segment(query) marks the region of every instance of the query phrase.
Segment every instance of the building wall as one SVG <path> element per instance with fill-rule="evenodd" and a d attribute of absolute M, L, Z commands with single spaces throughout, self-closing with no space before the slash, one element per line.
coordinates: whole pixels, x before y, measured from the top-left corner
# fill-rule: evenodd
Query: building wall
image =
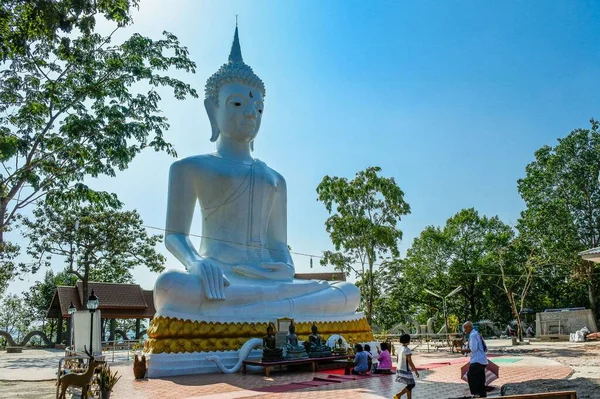
<path fill-rule="evenodd" d="M 587 309 L 586 310 L 555 312 L 542 312 L 536 314 L 536 336 L 539 337 L 550 335 L 567 335 L 586 327 L 592 332 L 598 332 L 597 327 L 591 310 Z"/>

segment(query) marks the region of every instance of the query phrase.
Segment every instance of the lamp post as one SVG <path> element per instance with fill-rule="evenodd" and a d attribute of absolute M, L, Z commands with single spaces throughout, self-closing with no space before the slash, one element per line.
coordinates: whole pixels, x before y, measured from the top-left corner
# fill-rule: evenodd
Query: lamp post
<path fill-rule="evenodd" d="M 70 330 L 69 345 L 71 349 L 71 353 L 72 352 L 73 342 L 74 331 L 73 320 L 73 315 L 76 311 L 77 310 L 72 301 L 71 301 L 69 306 L 68 308 L 68 312 L 70 320 Z"/>
<path fill-rule="evenodd" d="M 442 299 L 443 303 L 443 309 L 445 325 L 446 332 L 447 338 L 447 344 L 449 341 L 449 333 L 447 315 L 447 311 L 446 300 L 450 297 L 456 294 L 462 290 L 462 286 L 458 286 L 452 291 L 450 293 L 443 297 L 442 296 L 427 289 L 424 289 L 424 291 L 438 298 Z"/>
<path fill-rule="evenodd" d="M 92 292 L 88 299 L 87 304 L 87 308 L 90 312 L 91 317 L 90 332 L 90 353 L 93 357 L 93 330 L 94 314 L 99 305 L 99 301 L 97 296 L 94 294 L 94 290 L 92 288 Z"/>

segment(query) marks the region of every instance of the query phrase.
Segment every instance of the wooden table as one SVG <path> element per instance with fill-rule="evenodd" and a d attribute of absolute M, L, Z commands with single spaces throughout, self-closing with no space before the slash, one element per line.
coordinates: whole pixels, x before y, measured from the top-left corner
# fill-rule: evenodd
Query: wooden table
<path fill-rule="evenodd" d="M 316 358 L 296 359 L 286 360 L 274 362 L 265 362 L 253 360 L 247 360 L 243 361 L 242 371 L 245 375 L 246 371 L 246 366 L 249 365 L 263 367 L 265 368 L 265 376 L 268 377 L 270 376 L 270 368 L 274 366 L 284 366 L 304 364 L 311 364 L 313 372 L 317 371 L 318 363 L 323 362 L 331 362 L 343 360 L 348 360 L 349 358 L 353 358 L 353 356 L 345 355 L 338 356 L 333 356 Z M 345 368 L 349 367 L 346 363 Z"/>

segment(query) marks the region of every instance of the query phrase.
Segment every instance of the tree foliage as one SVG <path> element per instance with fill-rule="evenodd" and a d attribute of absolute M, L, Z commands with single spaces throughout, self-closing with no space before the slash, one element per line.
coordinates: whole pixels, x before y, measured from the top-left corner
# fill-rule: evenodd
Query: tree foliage
<path fill-rule="evenodd" d="M 42 266 L 49 266 L 56 257 L 64 262 L 67 273 L 72 274 L 82 281 L 84 298 L 87 298 L 89 281 L 128 283 L 132 282 L 131 270 L 138 266 L 145 266 L 153 272 L 160 272 L 164 270 L 165 257 L 156 251 L 156 245 L 162 241 L 162 235 L 148 235 L 139 214 L 135 211 L 125 211 L 96 203 L 79 203 L 64 202 L 52 204 L 45 204 L 35 209 L 33 218 L 23 218 L 23 225 L 27 229 L 24 235 L 29 241 L 27 252 L 32 258 L 37 260 L 31 271 L 35 272 Z"/>
<path fill-rule="evenodd" d="M 404 199 L 404 194 L 393 178 L 379 177 L 380 167 L 370 167 L 365 170 L 358 172 L 352 181 L 345 178 L 325 176 L 317 188 L 318 200 L 322 202 L 331 216 L 326 220 L 325 225 L 336 251 L 325 251 L 321 263 L 334 265 L 336 269 L 348 273 L 352 272 L 364 282 L 360 285 L 367 319 L 371 323 L 375 293 L 376 263 L 380 261 L 384 264 L 399 256 L 398 244 L 402 237 L 402 232 L 397 226 L 403 216 L 410 213 L 410 207 Z"/>
<path fill-rule="evenodd" d="M 31 322 L 33 317 L 28 308 L 24 306 L 22 298 L 15 294 L 11 294 L 4 297 L 0 302 L 0 330 L 8 332 L 17 343 L 29 332 Z"/>
<path fill-rule="evenodd" d="M 23 297 L 23 302 L 25 306 L 31 313 L 32 321 L 42 325 L 40 329 L 52 340 L 55 332 L 56 324 L 56 319 L 47 319 L 46 314 L 51 305 L 55 293 L 58 286 L 73 286 L 77 278 L 73 275 L 64 271 L 55 274 L 52 270 L 47 270 L 44 277 L 43 281 L 36 281 L 30 289 L 22 293 Z"/>
<path fill-rule="evenodd" d="M 429 312 L 433 310 L 441 316 L 443 312 L 441 300 L 424 291 L 427 289 L 444 297 L 458 286 L 462 286 L 462 290 L 448 301 L 449 311 L 454 311 L 464 320 L 478 320 L 497 312 L 491 300 L 503 291 L 494 284 L 498 279 L 498 269 L 495 261 L 497 250 L 508 244 L 513 234 L 512 229 L 497 217 L 480 216 L 474 208 L 462 210 L 452 217 L 448 219 L 444 227 L 427 226 L 413 242 L 396 272 L 404 285 L 397 288 L 410 293 L 414 312 Z M 390 292 L 392 296 L 396 291 L 391 287 Z"/>
<path fill-rule="evenodd" d="M 535 152 L 535 160 L 526 166 L 526 176 L 518 182 L 519 192 L 526 204 L 526 209 L 521 215 L 518 225 L 520 234 L 525 235 L 551 260 L 556 275 L 557 269 L 561 280 L 573 273 L 587 283 L 590 307 L 598 314 L 596 281 L 595 274 L 599 270 L 594 263 L 582 260 L 578 255 L 579 251 L 600 246 L 600 186 L 598 179 L 600 164 L 600 140 L 599 123 L 591 119 L 591 129 L 577 129 L 564 138 L 559 139 L 556 147 L 544 146 Z"/>
<path fill-rule="evenodd" d="M 8 0 L 2 2 L 0 14 L 0 138 L 0 221 L 0 287 L 15 271 L 13 260 L 19 248 L 6 242 L 4 233 L 8 231 L 23 208 L 43 197 L 64 196 L 92 201 L 114 201 L 114 197 L 91 189 L 83 184 L 85 176 L 114 176 L 117 171 L 125 169 L 139 152 L 147 148 L 176 154 L 163 135 L 168 126 L 167 119 L 160 111 L 160 87 L 171 88 L 175 98 L 197 97 L 197 93 L 190 85 L 169 76 L 170 71 L 177 70 L 194 73 L 196 64 L 189 59 L 188 51 L 172 33 L 164 32 L 161 40 L 153 40 L 136 33 L 122 43 L 112 44 L 112 36 L 116 30 L 131 23 L 131 12 L 138 2 L 125 0 Z M 101 16 L 113 24 L 115 30 L 107 35 L 95 32 L 96 21 Z"/>

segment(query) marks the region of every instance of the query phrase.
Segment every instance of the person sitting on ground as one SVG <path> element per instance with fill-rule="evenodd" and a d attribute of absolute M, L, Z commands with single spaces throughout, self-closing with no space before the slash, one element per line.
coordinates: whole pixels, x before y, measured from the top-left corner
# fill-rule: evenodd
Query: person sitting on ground
<path fill-rule="evenodd" d="M 388 344 L 384 342 L 381 345 L 381 351 L 378 350 L 378 355 L 377 359 L 378 361 L 378 365 L 374 372 L 374 373 L 379 374 L 391 374 L 392 362 L 390 353 L 388 349 Z"/>
<path fill-rule="evenodd" d="M 369 370 L 368 365 L 368 357 L 361 344 L 356 344 L 354 348 L 356 354 L 354 360 L 354 367 L 351 373 L 357 375 L 365 375 L 368 370 Z"/>
<path fill-rule="evenodd" d="M 373 369 L 373 359 L 374 357 L 371 351 L 370 345 L 369 344 L 365 344 L 363 349 L 366 353 L 367 355 L 368 365 L 368 369 L 371 370 Z"/>
<path fill-rule="evenodd" d="M 394 399 L 400 399 L 405 394 L 407 395 L 407 399 L 411 399 L 412 391 L 416 384 L 412 373 L 414 372 L 417 377 L 419 377 L 419 373 L 416 368 L 412 360 L 412 353 L 408 345 L 410 342 L 410 334 L 402 334 L 400 338 L 400 342 L 403 346 L 401 352 L 398 357 L 398 362 L 396 374 L 396 381 L 405 383 L 406 384 L 405 388 L 394 396 Z"/>

